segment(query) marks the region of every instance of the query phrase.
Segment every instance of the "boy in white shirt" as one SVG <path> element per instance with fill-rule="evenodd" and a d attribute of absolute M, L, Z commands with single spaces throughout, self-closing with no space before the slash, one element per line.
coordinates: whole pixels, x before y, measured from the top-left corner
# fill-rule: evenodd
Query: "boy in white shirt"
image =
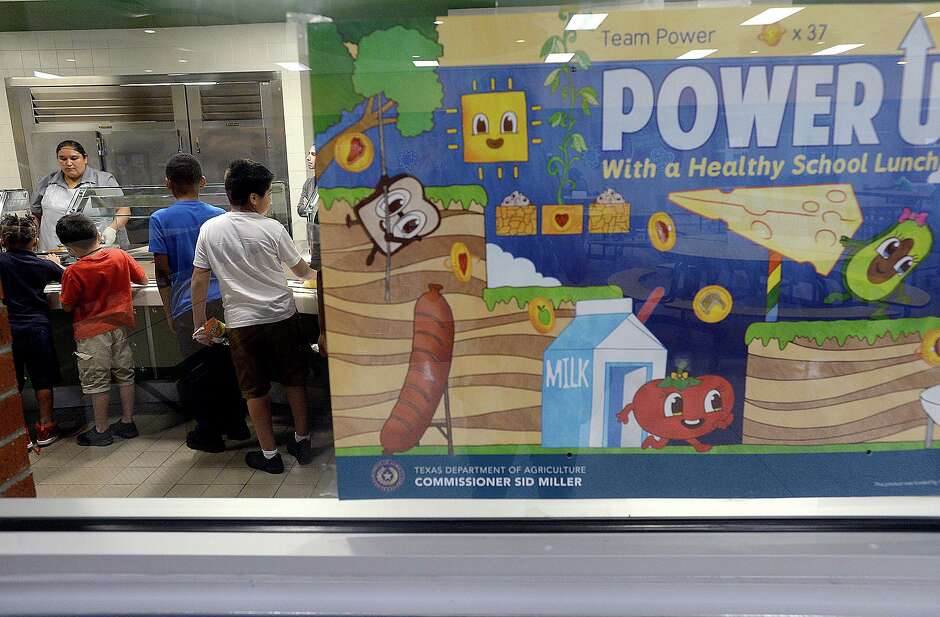
<path fill-rule="evenodd" d="M 302 464 L 309 464 L 313 458 L 308 427 L 305 388 L 308 352 L 292 292 L 286 282 L 281 264 L 287 265 L 295 275 L 304 280 L 313 280 L 317 275 L 300 256 L 287 232 L 279 222 L 265 216 L 271 204 L 270 192 L 274 175 L 260 163 L 243 159 L 231 162 L 225 176 L 225 188 L 232 210 L 207 221 L 201 227 L 196 245 L 191 289 L 195 339 L 204 344 L 212 344 L 205 333 L 207 292 L 211 273 L 219 280 L 232 356 L 242 394 L 245 399 L 262 450 L 246 454 L 246 462 L 250 467 L 274 474 L 284 472 L 283 461 L 276 447 L 271 417 L 270 385 L 273 380 L 283 385 L 293 416 L 295 431 L 286 448 Z"/>

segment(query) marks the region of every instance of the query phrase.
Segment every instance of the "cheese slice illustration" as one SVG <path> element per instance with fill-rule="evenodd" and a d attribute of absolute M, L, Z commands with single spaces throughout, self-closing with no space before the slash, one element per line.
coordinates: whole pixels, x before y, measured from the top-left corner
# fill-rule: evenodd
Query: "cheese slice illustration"
<path fill-rule="evenodd" d="M 796 262 L 812 264 L 819 274 L 825 276 L 832 271 L 844 250 L 840 240 L 842 236 L 851 237 L 862 223 L 863 217 L 852 186 L 848 184 L 820 184 L 813 185 L 747 188 L 739 188 L 727 193 L 714 189 L 673 192 L 667 196 L 671 202 L 685 209 L 709 219 L 725 221 L 729 230 L 767 249 L 778 253 Z"/>

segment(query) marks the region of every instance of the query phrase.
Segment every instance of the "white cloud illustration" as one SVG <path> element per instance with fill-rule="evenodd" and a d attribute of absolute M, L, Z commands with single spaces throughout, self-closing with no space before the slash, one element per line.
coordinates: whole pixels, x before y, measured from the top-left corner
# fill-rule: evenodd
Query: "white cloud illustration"
<path fill-rule="evenodd" d="M 487 243 L 486 248 L 487 274 L 487 286 L 491 288 L 500 287 L 527 287 L 531 286 L 544 287 L 557 287 L 562 285 L 558 279 L 544 276 L 537 271 L 533 262 L 528 259 L 515 257 L 510 253 L 503 250 L 497 245 Z"/>

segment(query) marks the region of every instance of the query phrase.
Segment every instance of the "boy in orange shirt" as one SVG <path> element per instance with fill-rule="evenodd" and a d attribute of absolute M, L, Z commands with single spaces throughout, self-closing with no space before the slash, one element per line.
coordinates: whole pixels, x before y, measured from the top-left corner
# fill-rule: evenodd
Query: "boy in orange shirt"
<path fill-rule="evenodd" d="M 134 361 L 127 330 L 135 325 L 130 283 L 145 285 L 148 281 L 146 274 L 131 256 L 119 249 L 101 247 L 99 234 L 94 223 L 82 214 L 63 216 L 56 225 L 56 234 L 77 262 L 66 269 L 62 277 L 60 298 L 63 309 L 74 313 L 73 329 L 77 345 L 78 367 L 83 393 L 90 395 L 93 403 L 95 426 L 77 437 L 77 444 L 84 446 L 107 446 L 114 442 L 112 434 L 125 438 L 137 437 L 139 433 L 133 420 L 134 400 Z M 108 411 L 112 374 L 119 387 L 122 405 L 122 419 L 108 426 Z"/>

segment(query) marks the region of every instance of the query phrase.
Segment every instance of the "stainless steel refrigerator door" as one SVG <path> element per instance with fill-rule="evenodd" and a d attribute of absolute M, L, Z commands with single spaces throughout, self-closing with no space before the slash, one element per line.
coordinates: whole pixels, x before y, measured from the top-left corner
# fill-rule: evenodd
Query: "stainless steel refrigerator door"
<path fill-rule="evenodd" d="M 172 117 L 166 115 L 163 121 L 142 123 L 119 122 L 101 130 L 103 162 L 123 186 L 163 186 L 165 179 L 165 164 L 172 155 L 181 152 L 191 152 L 188 115 L 186 100 L 186 87 L 182 85 L 167 86 L 140 86 L 126 87 L 122 90 L 133 95 L 133 100 L 140 100 L 142 96 L 149 95 L 159 98 L 162 111 L 172 111 Z"/>
<path fill-rule="evenodd" d="M 222 183 L 225 168 L 234 158 L 251 158 L 268 165 L 280 180 L 288 181 L 283 106 L 279 74 L 267 73 L 224 73 L 180 76 L 164 75 L 62 78 L 51 85 L 45 79 L 11 78 L 6 81 L 23 188 L 33 189 L 37 178 L 57 169 L 54 146 L 63 139 L 74 139 L 82 143 L 89 155 L 89 165 L 114 173 L 122 186 L 162 184 L 165 160 L 175 152 L 191 152 L 201 159 L 208 182 Z"/>
<path fill-rule="evenodd" d="M 266 163 L 268 159 L 267 137 L 264 128 L 235 127 L 211 128 L 202 127 L 194 130 L 192 145 L 194 155 L 199 159 L 208 182 L 221 184 L 224 180 L 224 172 L 232 160 L 244 158 Z"/>
<path fill-rule="evenodd" d="M 210 183 L 221 183 L 224 179 L 224 172 L 232 160 L 246 158 L 270 165 L 270 146 L 262 117 L 261 91 L 259 82 L 224 82 L 211 85 L 187 86 L 187 100 L 192 138 L 192 152 L 201 162 L 204 174 Z"/>
<path fill-rule="evenodd" d="M 119 183 L 126 186 L 159 186 L 165 183 L 165 167 L 168 159 L 177 152 L 184 151 L 181 147 L 183 138 L 180 130 L 174 127 L 152 128 L 145 131 L 129 129 L 113 129 L 102 133 L 103 156 L 107 169 L 114 173 Z"/>

